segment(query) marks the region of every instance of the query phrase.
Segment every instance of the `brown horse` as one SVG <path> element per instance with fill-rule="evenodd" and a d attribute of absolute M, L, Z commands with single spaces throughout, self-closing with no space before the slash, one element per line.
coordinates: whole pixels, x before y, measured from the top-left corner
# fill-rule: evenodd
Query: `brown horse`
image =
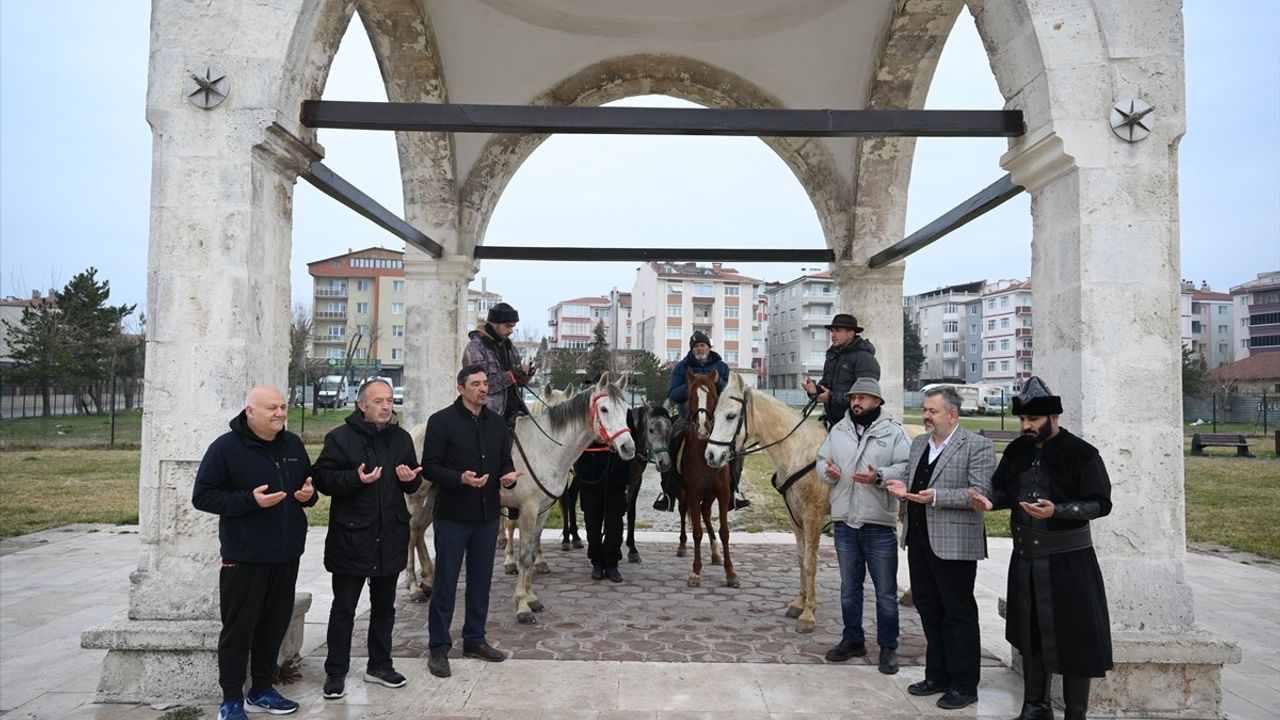
<path fill-rule="evenodd" d="M 681 477 L 675 492 L 682 520 L 681 547 L 685 547 L 684 519 L 687 512 L 691 521 L 694 539 L 694 561 L 687 583 L 689 587 L 699 587 L 702 566 L 700 550 L 704 522 L 711 533 L 711 504 L 717 502 L 719 510 L 719 534 L 725 572 L 725 586 L 740 587 L 739 579 L 733 569 L 729 547 L 728 511 L 731 506 L 731 494 L 729 470 L 727 466 L 713 468 L 706 463 L 705 454 L 712 427 L 718 393 L 716 387 L 718 375 L 714 370 L 711 374 L 698 374 L 687 372 L 688 397 L 687 406 L 689 424 L 679 463 Z M 717 564 L 716 549 L 712 535 L 712 563 Z"/>

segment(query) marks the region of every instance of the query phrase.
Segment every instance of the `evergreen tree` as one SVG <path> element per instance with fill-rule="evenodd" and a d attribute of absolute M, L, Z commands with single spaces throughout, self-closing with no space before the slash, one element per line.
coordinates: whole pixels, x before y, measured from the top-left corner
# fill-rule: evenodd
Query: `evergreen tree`
<path fill-rule="evenodd" d="M 1184 345 L 1181 350 L 1182 392 L 1193 397 L 1201 397 L 1210 386 L 1207 367 L 1203 359 L 1195 354 Z"/>
<path fill-rule="evenodd" d="M 925 359 L 925 355 L 916 325 L 904 313 L 903 332 L 903 339 L 904 355 L 903 359 L 904 377 L 904 387 L 909 388 L 915 388 L 919 381 L 920 369 Z"/>
<path fill-rule="evenodd" d="M 13 381 L 37 386 L 42 402 L 42 416 L 49 417 L 52 413 L 52 391 L 55 386 L 64 382 L 71 362 L 69 341 L 62 331 L 61 313 L 52 296 L 41 300 L 23 309 L 19 324 L 3 321 L 7 329 L 10 351 L 14 364 Z"/>
<path fill-rule="evenodd" d="M 573 351 L 565 349 L 550 350 L 550 380 L 552 388 L 562 389 L 575 387 L 578 381 L 577 366 L 577 357 Z"/>
<path fill-rule="evenodd" d="M 613 361 L 612 352 L 607 342 L 603 320 L 597 322 L 593 332 L 594 337 L 586 356 L 586 379 L 591 380 L 598 378 L 613 369 Z"/>
<path fill-rule="evenodd" d="M 57 296 L 56 301 L 61 314 L 62 327 L 69 345 L 65 378 L 69 386 L 75 389 L 78 402 L 82 411 L 89 412 L 85 396 L 93 403 L 94 410 L 100 412 L 103 408 L 103 395 L 108 385 L 117 358 L 116 351 L 121 347 L 122 321 L 134 311 L 135 305 L 107 306 L 110 293 L 109 281 L 97 281 L 96 268 L 91 267 L 74 276 Z"/>
<path fill-rule="evenodd" d="M 633 371 L 632 387 L 643 393 L 649 403 L 665 404 L 667 388 L 669 383 L 670 368 L 664 366 L 652 352 L 646 352 L 637 359 Z"/>

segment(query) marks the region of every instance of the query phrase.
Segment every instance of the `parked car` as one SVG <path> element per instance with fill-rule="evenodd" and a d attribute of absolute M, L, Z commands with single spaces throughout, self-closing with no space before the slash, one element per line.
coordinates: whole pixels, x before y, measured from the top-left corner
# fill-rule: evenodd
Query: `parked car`
<path fill-rule="evenodd" d="M 402 405 L 404 402 L 404 390 L 403 386 L 393 386 L 393 403 L 397 405 Z"/>

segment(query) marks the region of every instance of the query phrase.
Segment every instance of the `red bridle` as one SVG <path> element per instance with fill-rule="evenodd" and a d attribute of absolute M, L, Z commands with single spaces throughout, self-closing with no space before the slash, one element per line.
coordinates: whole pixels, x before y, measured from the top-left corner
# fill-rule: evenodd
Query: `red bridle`
<path fill-rule="evenodd" d="M 605 427 L 599 421 L 599 415 L 598 402 L 608 396 L 607 392 L 602 392 L 591 397 L 591 422 L 601 441 L 607 446 L 603 448 L 588 448 L 583 450 L 586 451 L 604 452 L 609 450 L 613 440 L 622 435 L 630 433 L 630 429 L 624 424 L 622 428 L 610 436 Z"/>

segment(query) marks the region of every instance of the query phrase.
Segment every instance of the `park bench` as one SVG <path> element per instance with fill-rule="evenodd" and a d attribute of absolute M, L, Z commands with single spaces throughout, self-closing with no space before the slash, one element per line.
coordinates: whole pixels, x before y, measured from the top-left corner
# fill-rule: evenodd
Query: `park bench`
<path fill-rule="evenodd" d="M 981 429 L 978 434 L 990 440 L 994 443 L 1007 443 L 1012 441 L 1021 435 L 1021 431 L 1011 430 L 1001 430 Z"/>
<path fill-rule="evenodd" d="M 1205 447 L 1233 447 L 1237 449 L 1237 456 L 1244 457 L 1255 457 L 1249 451 L 1249 445 L 1242 434 L 1205 434 L 1197 433 L 1192 435 L 1191 454 L 1203 456 Z"/>

